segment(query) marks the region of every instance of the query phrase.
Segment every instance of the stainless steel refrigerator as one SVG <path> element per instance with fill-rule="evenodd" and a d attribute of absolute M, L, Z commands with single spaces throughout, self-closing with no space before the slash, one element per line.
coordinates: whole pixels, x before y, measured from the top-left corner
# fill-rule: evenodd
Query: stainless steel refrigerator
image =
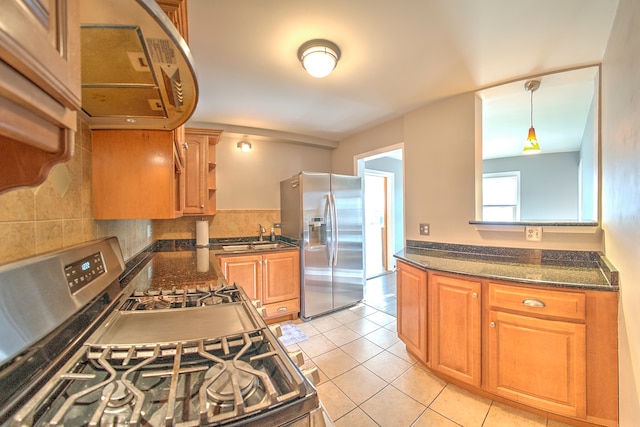
<path fill-rule="evenodd" d="M 360 177 L 323 173 L 302 172 L 281 182 L 281 230 L 283 235 L 300 240 L 301 252 L 301 317 L 307 319 L 355 304 L 363 299 L 364 287 L 364 221 L 362 181 Z"/>

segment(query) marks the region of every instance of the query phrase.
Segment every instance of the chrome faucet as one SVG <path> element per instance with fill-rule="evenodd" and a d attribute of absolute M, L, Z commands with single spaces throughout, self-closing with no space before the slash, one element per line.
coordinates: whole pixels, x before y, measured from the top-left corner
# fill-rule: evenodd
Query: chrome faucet
<path fill-rule="evenodd" d="M 263 241 L 264 237 L 264 233 L 266 233 L 266 229 L 260 224 L 259 225 L 259 241 Z"/>

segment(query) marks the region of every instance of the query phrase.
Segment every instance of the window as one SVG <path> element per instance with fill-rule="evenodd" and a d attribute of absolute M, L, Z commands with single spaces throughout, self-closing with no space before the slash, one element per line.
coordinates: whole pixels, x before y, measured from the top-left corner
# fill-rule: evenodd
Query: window
<path fill-rule="evenodd" d="M 512 172 L 490 173 L 483 174 L 483 187 L 482 191 L 483 197 L 483 221 L 498 221 L 515 222 L 520 221 L 520 171 L 510 171 Z"/>

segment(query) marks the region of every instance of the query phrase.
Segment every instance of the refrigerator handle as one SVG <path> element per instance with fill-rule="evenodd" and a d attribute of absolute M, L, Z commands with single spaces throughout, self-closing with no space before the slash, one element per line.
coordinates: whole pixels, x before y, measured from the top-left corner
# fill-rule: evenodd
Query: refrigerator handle
<path fill-rule="evenodd" d="M 334 236 L 333 242 L 333 266 L 337 266 L 338 260 L 338 247 L 339 237 L 338 230 L 339 228 L 337 210 L 337 205 L 334 193 L 331 193 L 332 205 L 333 216 L 332 223 L 332 228 Z"/>
<path fill-rule="evenodd" d="M 327 203 L 325 207 L 324 217 L 326 226 L 324 239 L 325 238 L 327 254 L 328 264 L 330 266 L 332 265 L 333 257 L 333 222 L 332 215 L 333 209 L 332 204 L 332 200 L 329 194 L 326 194 Z M 327 228 L 331 233 L 331 242 L 328 241 L 327 236 Z"/>

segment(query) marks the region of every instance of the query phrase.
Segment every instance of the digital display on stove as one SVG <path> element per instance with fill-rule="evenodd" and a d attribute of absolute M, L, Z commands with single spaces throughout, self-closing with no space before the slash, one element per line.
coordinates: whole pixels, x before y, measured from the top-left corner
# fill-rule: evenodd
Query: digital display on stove
<path fill-rule="evenodd" d="M 66 266 L 64 270 L 68 285 L 72 293 L 74 293 L 83 288 L 105 272 L 105 268 L 103 258 L 101 252 L 98 252 Z"/>

